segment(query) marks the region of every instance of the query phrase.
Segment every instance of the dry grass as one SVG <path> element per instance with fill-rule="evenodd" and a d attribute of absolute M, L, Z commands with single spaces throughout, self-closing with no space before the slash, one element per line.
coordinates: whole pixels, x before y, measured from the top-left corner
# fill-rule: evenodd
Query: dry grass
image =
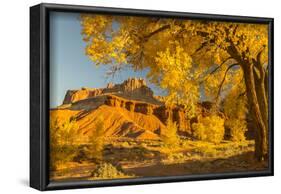
<path fill-rule="evenodd" d="M 216 171 L 215 165 L 218 168 L 219 163 L 222 163 L 221 171 L 230 169 L 235 170 L 251 168 L 260 168 L 260 165 L 249 159 L 249 153 L 253 153 L 254 149 L 254 141 L 233 142 L 229 141 L 224 141 L 219 144 L 215 144 L 210 142 L 186 140 L 180 140 L 178 144 L 175 147 L 167 146 L 161 141 L 152 140 L 148 141 L 141 141 L 129 139 L 110 138 L 106 141 L 103 155 L 103 159 L 101 163 L 97 163 L 94 161 L 85 159 L 83 163 L 68 162 L 63 165 L 57 170 L 52 172 L 52 178 L 58 180 L 72 177 L 74 178 L 94 180 L 103 179 L 132 178 L 142 176 L 151 176 L 158 172 L 160 177 L 161 174 L 177 175 L 179 173 L 188 174 L 192 172 L 200 172 L 204 173 L 203 168 L 208 172 Z M 248 157 L 237 157 L 244 154 Z M 235 162 L 231 161 L 235 157 Z M 161 172 L 157 169 L 161 167 Z M 169 167 L 166 170 L 165 166 Z"/>

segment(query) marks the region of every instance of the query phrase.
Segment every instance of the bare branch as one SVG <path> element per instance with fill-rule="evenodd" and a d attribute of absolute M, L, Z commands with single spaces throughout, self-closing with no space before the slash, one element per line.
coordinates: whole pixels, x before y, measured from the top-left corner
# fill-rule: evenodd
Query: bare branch
<path fill-rule="evenodd" d="M 122 66 L 118 65 L 114 65 L 112 66 L 111 66 L 109 70 L 106 72 L 106 76 L 107 78 L 110 77 L 114 78 L 116 74 L 122 70 L 124 68 Z"/>

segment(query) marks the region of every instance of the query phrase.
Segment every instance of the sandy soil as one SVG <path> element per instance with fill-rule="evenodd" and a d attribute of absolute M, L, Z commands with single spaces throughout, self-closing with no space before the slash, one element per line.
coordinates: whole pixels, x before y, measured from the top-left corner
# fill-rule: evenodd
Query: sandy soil
<path fill-rule="evenodd" d="M 267 169 L 267 161 L 257 162 L 254 158 L 254 142 L 249 141 L 238 143 L 227 142 L 217 145 L 206 143 L 190 141 L 185 141 L 183 145 L 172 147 L 161 147 L 158 142 L 136 142 L 118 141 L 107 145 L 103 154 L 103 162 L 109 163 L 115 166 L 125 174 L 135 177 L 171 176 L 208 173 L 229 172 L 256 171 Z M 50 173 L 50 179 L 53 181 L 79 180 L 92 179 L 92 172 L 97 168 L 97 163 L 89 160 L 70 163 L 66 169 L 58 169 Z"/>

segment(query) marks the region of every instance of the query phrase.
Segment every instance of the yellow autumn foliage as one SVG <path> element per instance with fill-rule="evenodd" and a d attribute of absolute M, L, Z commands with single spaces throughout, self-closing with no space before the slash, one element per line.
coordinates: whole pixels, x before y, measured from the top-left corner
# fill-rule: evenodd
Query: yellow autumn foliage
<path fill-rule="evenodd" d="M 225 130 L 224 127 L 224 119 L 221 118 L 221 117 L 214 115 L 211 116 L 203 117 L 199 119 L 198 123 L 193 123 L 192 125 L 193 133 L 194 137 L 200 140 L 216 143 L 220 143 L 223 139 Z"/>
<path fill-rule="evenodd" d="M 201 95 L 199 88 L 204 91 L 205 96 L 210 100 L 214 100 L 219 92 L 220 86 L 222 81 L 224 81 L 220 93 L 227 93 L 236 83 L 240 82 L 243 77 L 239 67 L 228 70 L 229 66 L 238 62 L 228 53 L 229 46 L 234 46 L 237 50 L 237 52 L 247 58 L 251 58 L 255 59 L 258 52 L 265 48 L 261 58 L 265 63 L 268 59 L 266 49 L 267 49 L 268 31 L 267 25 L 257 24 L 218 22 L 206 22 L 200 21 L 142 17 L 116 16 L 85 14 L 81 14 L 81 21 L 83 39 L 87 43 L 86 54 L 91 60 L 97 64 L 112 65 L 112 71 L 117 71 L 125 67 L 131 67 L 137 70 L 141 69 L 148 68 L 148 79 L 155 84 L 167 91 L 167 103 L 179 103 L 185 106 L 190 117 L 194 116 L 196 112 L 194 105 L 197 103 Z M 225 80 L 221 79 L 225 76 Z"/>
<path fill-rule="evenodd" d="M 241 141 L 245 140 L 245 132 L 247 131 L 247 127 L 246 116 L 248 112 L 247 106 L 246 105 L 247 101 L 246 100 L 245 94 L 241 95 L 241 90 L 244 91 L 243 85 L 237 85 L 231 90 L 226 98 L 225 102 L 223 104 L 224 111 L 227 118 L 227 119 L 224 125 L 230 129 L 230 136 L 231 140 L 236 141 Z"/>
<path fill-rule="evenodd" d="M 190 77 L 191 72 L 192 68 L 192 60 L 190 56 L 180 47 L 178 43 L 175 44 L 175 50 L 171 50 L 168 48 L 163 52 L 159 52 L 155 60 L 156 64 L 155 64 L 161 71 L 160 75 L 150 73 L 149 76 L 152 80 L 160 80 L 159 83 L 155 82 L 163 89 L 167 90 L 167 96 L 165 99 L 166 104 L 169 105 L 177 104 L 184 105 L 186 110 L 188 110 L 188 116 L 191 117 L 195 114 L 195 102 L 197 102 L 199 98 L 199 91 L 198 93 L 199 88 L 192 77 Z"/>
<path fill-rule="evenodd" d="M 174 122 L 170 119 L 168 119 L 165 133 L 162 137 L 163 143 L 164 141 L 165 146 L 169 146 L 168 147 L 177 145 L 179 141 L 179 138 L 177 132 L 178 127 L 176 122 Z"/>
<path fill-rule="evenodd" d="M 72 161 L 73 159 L 77 154 L 78 149 L 77 148 L 74 143 L 75 143 L 77 128 L 76 122 L 73 120 L 65 121 L 61 121 L 57 118 L 51 118 L 50 121 L 50 168 L 54 170 L 55 169 L 59 166 L 62 167 L 68 162 Z"/>
<path fill-rule="evenodd" d="M 262 159 L 262 155 L 266 156 L 267 151 L 268 111 L 268 93 L 267 89 L 268 71 L 268 38 L 269 24 L 258 24 L 212 21 L 191 20 L 185 19 L 124 16 L 115 16 L 88 14 L 81 14 L 82 35 L 86 45 L 85 53 L 95 64 L 111 65 L 111 74 L 128 67 L 137 70 L 148 70 L 147 79 L 167 92 L 166 104 L 179 104 L 184 105 L 188 118 L 197 114 L 195 106 L 201 98 L 214 102 L 226 101 L 232 97 L 228 95 L 239 85 L 241 89 L 234 92 L 239 96 L 247 90 L 253 90 L 247 93 L 247 104 L 252 107 L 255 125 L 259 126 L 254 130 L 263 138 L 256 147 L 258 149 L 257 158 Z M 234 127 L 239 122 L 232 117 L 226 123 L 233 128 L 233 139 L 243 139 L 241 135 L 237 135 L 238 131 L 245 131 L 245 127 Z M 236 107 L 236 103 L 229 103 L 227 110 Z M 242 106 L 246 109 L 246 102 Z"/>

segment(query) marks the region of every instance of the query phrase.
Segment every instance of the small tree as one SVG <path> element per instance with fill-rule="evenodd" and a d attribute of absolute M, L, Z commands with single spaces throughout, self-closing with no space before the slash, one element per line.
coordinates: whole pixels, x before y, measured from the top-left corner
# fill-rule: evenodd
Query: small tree
<path fill-rule="evenodd" d="M 230 130 L 230 140 L 235 141 L 243 141 L 247 138 L 245 138 L 245 133 L 247 130 L 247 124 L 245 120 L 231 119 L 233 120 L 228 120 L 226 121 L 226 125 Z"/>
<path fill-rule="evenodd" d="M 58 151 L 58 141 L 59 137 L 58 134 L 59 128 L 58 123 L 58 119 L 52 119 L 51 117 L 50 122 L 50 134 L 49 132 L 50 140 L 50 166 L 51 170 L 55 170 L 56 168 L 57 161 L 59 160 L 57 149 Z"/>
<path fill-rule="evenodd" d="M 50 121 L 50 166 L 52 170 L 53 170 L 57 169 L 58 165 L 63 165 L 67 162 L 72 161 L 76 154 L 77 150 L 75 146 L 74 147 L 74 143 L 77 133 L 77 125 L 75 120 L 64 121 L 66 122 L 61 121 L 57 118 L 51 118 Z"/>
<path fill-rule="evenodd" d="M 221 117 L 214 115 L 210 116 L 200 118 L 198 123 L 193 123 L 192 125 L 193 133 L 194 137 L 195 137 L 200 140 L 207 141 L 215 143 L 220 143 L 224 136 L 224 130 L 225 132 L 224 125 L 224 119 L 221 118 Z"/>
<path fill-rule="evenodd" d="M 163 138 L 162 138 L 165 144 L 169 146 L 178 144 L 179 138 L 177 133 L 177 129 L 178 127 L 176 123 L 177 122 L 173 122 L 172 119 L 168 119 L 166 128 L 167 128 L 165 135 L 163 135 Z"/>

